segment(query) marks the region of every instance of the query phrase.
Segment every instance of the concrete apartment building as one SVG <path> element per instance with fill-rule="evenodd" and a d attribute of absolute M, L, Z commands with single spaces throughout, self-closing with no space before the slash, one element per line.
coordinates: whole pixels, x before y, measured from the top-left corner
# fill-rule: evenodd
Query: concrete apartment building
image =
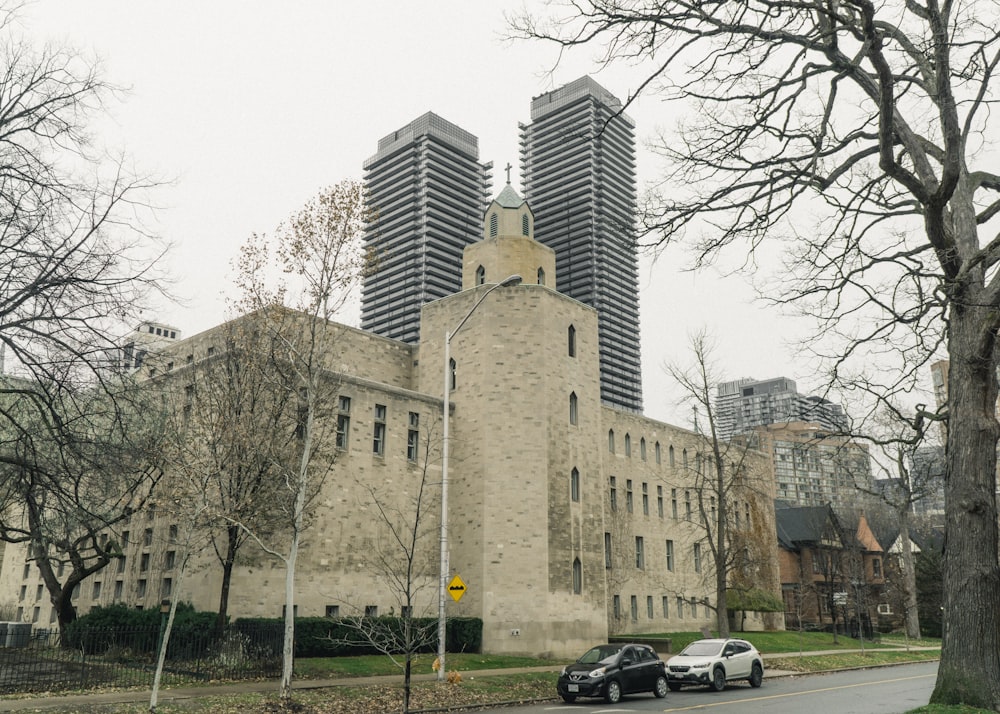
<path fill-rule="evenodd" d="M 532 99 L 530 124 L 521 124 L 521 167 L 524 193 L 537 218 L 537 239 L 555 250 L 557 275 L 556 290 L 596 309 L 598 316 L 602 401 L 612 406 L 641 413 L 642 403 L 637 257 L 635 241 L 636 191 L 636 159 L 634 122 L 622 112 L 622 102 L 590 77 L 584 77 Z"/>
<path fill-rule="evenodd" d="M 793 380 L 783 377 L 764 380 L 748 378 L 718 384 L 715 403 L 717 424 L 720 437 L 726 439 L 738 434 L 746 433 L 759 426 L 790 422 L 814 422 L 829 432 L 845 432 L 848 426 L 847 419 L 841 406 L 823 398 L 799 393 Z"/>
<path fill-rule="evenodd" d="M 421 548 L 417 615 L 435 616 L 437 609 L 440 447 L 445 337 L 482 300 L 451 342 L 449 542 L 450 575 L 460 575 L 468 589 L 459 602 L 448 601 L 448 615 L 482 617 L 486 652 L 570 656 L 616 632 L 638 633 L 696 629 L 713 623 L 714 575 L 698 517 L 696 456 L 705 444 L 698 434 L 602 403 L 598 311 L 552 288 L 558 273 L 554 251 L 534 239 L 534 215 L 509 185 L 487 209 L 478 241 L 464 249 L 461 290 L 421 306 L 420 342 L 415 344 L 336 324 L 336 353 L 327 355 L 328 378 L 336 380 L 342 438 L 298 557 L 295 602 L 298 616 L 399 613 L 399 598 L 375 565 L 388 539 L 371 497 L 374 490 L 403 512 L 426 471 L 433 495 Z M 117 601 L 132 607 L 156 607 L 162 598 L 183 599 L 206 611 L 218 608 L 220 565 L 205 549 L 183 577 L 179 570 L 177 515 L 164 504 L 135 515 L 116 537 L 126 556 L 84 583 L 74 600 L 80 612 Z M 281 562 L 249 548 L 235 569 L 229 606 L 230 617 L 282 615 L 285 570 Z M 154 381 L 184 396 L 194 375 L 226 348 L 224 325 L 164 347 Z M 19 617 L 45 627 L 55 620 L 37 573 L 21 548 L 11 547 L 0 571 L 0 602 L 16 603 Z M 736 498 L 738 511 L 774 539 L 773 496 L 750 488 Z M 777 554 L 755 574 L 761 587 L 778 593 Z M 523 283 L 486 292 L 512 274 L 522 275 Z M 776 626 L 751 614 L 746 627 Z M 757 458 L 765 482 L 771 482 L 767 459 Z M 414 436 L 430 450 L 412 449 Z"/>
<path fill-rule="evenodd" d="M 365 243 L 377 264 L 377 269 L 366 277 L 362 293 L 362 329 L 409 343 L 419 342 L 420 310 L 424 303 L 455 293 L 461 288 L 462 249 L 478 239 L 483 214 L 490 199 L 492 163 L 479 163 L 478 137 L 433 113 L 429 112 L 379 140 L 377 153 L 364 162 L 365 184 L 374 215 L 365 232 Z"/>

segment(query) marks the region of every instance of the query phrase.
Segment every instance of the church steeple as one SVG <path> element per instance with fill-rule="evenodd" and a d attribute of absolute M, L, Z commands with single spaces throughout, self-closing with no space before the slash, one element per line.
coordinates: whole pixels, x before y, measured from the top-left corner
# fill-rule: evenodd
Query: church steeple
<path fill-rule="evenodd" d="M 514 189 L 509 182 L 509 169 L 508 165 L 508 183 L 487 209 L 484 218 L 482 240 L 466 247 L 463 256 L 463 290 L 473 288 L 478 285 L 495 283 L 512 274 L 523 275 L 523 284 L 539 284 L 555 287 L 555 252 L 550 248 L 534 240 L 534 216 L 528 204 Z"/>

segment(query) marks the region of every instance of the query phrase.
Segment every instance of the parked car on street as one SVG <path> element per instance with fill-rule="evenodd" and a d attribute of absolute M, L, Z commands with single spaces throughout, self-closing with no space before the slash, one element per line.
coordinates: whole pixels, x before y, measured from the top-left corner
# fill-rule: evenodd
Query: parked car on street
<path fill-rule="evenodd" d="M 624 694 L 651 692 L 658 698 L 666 696 L 668 685 L 664 663 L 650 646 L 638 644 L 603 644 L 591 648 L 575 662 L 563 668 L 558 679 L 557 688 L 559 696 L 566 702 L 573 702 L 579 697 L 602 697 L 609 703 L 617 703 Z"/>
<path fill-rule="evenodd" d="M 730 638 L 728 639 L 703 639 L 692 642 L 679 653 L 667 660 L 668 689 L 675 691 L 686 685 L 706 685 L 715 691 L 721 691 L 725 688 L 727 681 L 744 679 L 748 681 L 751 687 L 761 687 L 764 673 L 762 657 L 753 645 L 745 640 Z"/>

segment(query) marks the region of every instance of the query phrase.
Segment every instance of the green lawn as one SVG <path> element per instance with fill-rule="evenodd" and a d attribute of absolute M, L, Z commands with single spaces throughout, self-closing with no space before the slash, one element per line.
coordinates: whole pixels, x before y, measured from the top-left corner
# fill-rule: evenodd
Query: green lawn
<path fill-rule="evenodd" d="M 839 634 L 834 642 L 834 634 L 822 632 L 808 632 L 786 631 L 784 632 L 732 632 L 731 636 L 748 640 L 760 651 L 768 654 L 779 653 L 794 653 L 820 650 L 843 649 L 878 649 L 893 648 L 907 644 L 903 635 L 884 635 L 881 643 L 864 642 Z M 669 638 L 671 642 L 671 653 L 664 651 L 658 653 L 662 656 L 678 652 L 690 642 L 704 637 L 700 632 L 674 632 L 640 636 L 644 639 L 651 638 Z M 910 640 L 910 646 L 940 646 L 940 640 L 924 639 L 919 641 Z"/>
<path fill-rule="evenodd" d="M 396 665 L 388 656 L 374 655 L 367 656 L 327 658 L 300 658 L 295 660 L 295 676 L 310 679 L 388 675 L 402 675 L 402 659 Z M 525 657 L 460 653 L 448 653 L 446 660 L 447 670 L 463 672 L 490 669 L 505 669 L 523 667 L 551 666 L 562 662 Z M 411 670 L 413 674 L 428 674 L 434 672 L 433 664 L 436 659 L 436 654 L 421 654 L 415 658 Z"/>

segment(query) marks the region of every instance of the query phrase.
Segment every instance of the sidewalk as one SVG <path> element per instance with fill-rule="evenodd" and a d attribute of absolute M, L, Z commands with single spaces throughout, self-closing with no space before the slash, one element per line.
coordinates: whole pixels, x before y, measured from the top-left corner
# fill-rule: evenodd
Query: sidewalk
<path fill-rule="evenodd" d="M 0 712 L 47 712 L 70 711 L 80 706 L 134 703 L 149 703 L 151 691 L 147 690 L 98 692 L 60 696 L 49 696 L 10 700 L 0 700 Z M 165 689 L 160 690 L 158 697 L 160 703 L 214 696 L 254 692 L 277 692 L 277 680 L 269 680 Z M 293 691 L 303 691 L 341 686 L 360 686 L 384 684 L 400 685 L 402 680 L 401 675 L 306 680 L 293 681 Z M 484 677 L 515 673 L 538 672 L 558 673 L 562 669 L 562 664 L 549 666 L 484 670 L 472 670 L 464 674 L 479 677 Z M 766 653 L 762 655 L 764 660 L 796 658 L 802 656 L 817 656 L 850 653 L 859 653 L 873 648 L 865 649 L 809 651 L 788 653 Z M 765 678 L 792 676 L 802 673 L 766 668 Z M 412 677 L 413 681 L 433 681 L 437 674 L 417 674 Z M 910 650 L 935 650 L 939 647 L 911 647 Z M 906 650 L 905 646 L 899 646 L 899 650 Z M 886 649 L 885 645 L 878 649 Z"/>

